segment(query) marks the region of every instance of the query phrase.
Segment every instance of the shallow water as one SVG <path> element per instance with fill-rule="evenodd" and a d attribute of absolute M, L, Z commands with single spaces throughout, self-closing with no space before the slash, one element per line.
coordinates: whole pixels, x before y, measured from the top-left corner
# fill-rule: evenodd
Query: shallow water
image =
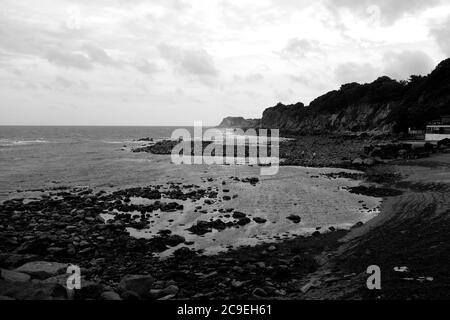
<path fill-rule="evenodd" d="M 34 192 L 15 192 L 45 188 L 87 186 L 96 189 L 114 189 L 155 184 L 164 184 L 169 181 L 198 185 L 205 188 L 209 186 L 230 189 L 229 195 L 238 195 L 237 198 L 207 206 L 200 200 L 196 202 L 184 201 L 184 210 L 159 215 L 149 229 L 140 231 L 129 229 L 132 235 L 138 237 L 153 237 L 159 230 L 169 229 L 195 243 L 192 247 L 214 253 L 225 249 L 229 246 L 253 245 L 263 241 L 273 241 L 299 234 L 310 233 L 319 228 L 324 232 L 329 226 L 340 227 L 349 227 L 359 221 L 367 221 L 376 215 L 381 199 L 352 194 L 346 191 L 343 187 L 356 186 L 360 182 L 346 179 L 328 179 L 320 173 L 341 172 L 345 170 L 290 167 L 281 167 L 278 174 L 271 176 L 259 176 L 260 167 L 244 165 L 173 165 L 169 156 L 130 152 L 128 148 L 141 144 L 135 140 L 143 137 L 168 138 L 174 128 L 170 127 L 0 127 L 0 201 L 10 198 L 34 196 Z M 258 217 L 268 219 L 265 224 L 252 223 L 245 226 L 199 236 L 189 233 L 186 229 L 198 220 L 221 219 L 227 221 L 221 213 L 212 210 L 222 208 L 232 208 L 245 213 L 251 218 Z M 230 180 L 229 176 L 246 177 L 257 177 L 261 180 L 256 186 Z M 301 223 L 296 224 L 285 218 L 292 214 L 299 215 L 302 219 Z M 199 205 L 208 210 L 207 214 L 194 212 L 194 208 Z M 166 251 L 163 255 L 170 254 L 174 249 Z M 207 178 L 214 178 L 213 182 L 206 182 Z M 362 209 L 363 202 L 368 209 Z M 219 192 L 220 198 L 225 193 Z M 227 183 L 224 187 L 223 180 Z"/>

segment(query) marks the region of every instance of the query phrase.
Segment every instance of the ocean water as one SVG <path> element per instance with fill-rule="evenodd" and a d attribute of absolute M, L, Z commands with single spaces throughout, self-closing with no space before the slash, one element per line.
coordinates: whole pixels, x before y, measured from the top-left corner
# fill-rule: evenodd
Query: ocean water
<path fill-rule="evenodd" d="M 113 189 L 166 183 L 170 181 L 223 189 L 222 181 L 227 180 L 228 195 L 238 195 L 237 198 L 210 206 L 206 215 L 194 211 L 195 207 L 203 204 L 203 200 L 196 202 L 184 202 L 183 213 L 178 212 L 160 214 L 148 229 L 138 231 L 129 228 L 130 235 L 137 237 L 154 237 L 160 229 L 169 229 L 195 243 L 193 247 L 213 253 L 241 245 L 253 245 L 263 242 L 271 242 L 301 234 L 314 232 L 318 228 L 325 231 L 330 226 L 346 228 L 360 221 L 366 221 L 377 215 L 381 199 L 348 193 L 345 188 L 359 185 L 359 181 L 344 179 L 329 179 L 321 174 L 348 170 L 325 168 L 280 167 L 279 173 L 273 176 L 259 176 L 259 167 L 246 165 L 176 165 L 170 162 L 170 156 L 145 153 L 132 153 L 130 148 L 147 143 L 135 141 L 146 136 L 158 139 L 169 138 L 175 127 L 14 127 L 0 126 L 0 201 L 11 198 L 37 197 L 39 193 L 36 189 L 48 189 L 58 187 L 88 186 L 94 189 L 107 191 Z M 189 233 L 186 229 L 198 220 L 217 219 L 218 213 L 212 209 L 231 208 L 244 212 L 251 218 L 260 217 L 269 220 L 264 224 L 253 223 L 241 228 L 209 233 L 201 237 Z M 230 181 L 229 176 L 248 177 L 259 177 L 260 181 L 255 187 L 245 183 Z M 286 218 L 293 214 L 301 216 L 302 220 L 298 225 Z M 145 199 L 132 199 L 138 202 Z M 169 254 L 175 248 L 163 254 Z"/>
<path fill-rule="evenodd" d="M 88 185 L 93 187 L 116 186 L 124 186 L 132 184 L 149 182 L 147 176 L 141 174 L 144 170 L 149 176 L 158 171 L 157 166 L 152 162 L 158 162 L 159 157 L 148 154 L 134 153 L 121 149 L 125 146 L 128 148 L 142 144 L 134 140 L 145 137 L 152 137 L 156 139 L 169 138 L 175 127 L 42 127 L 0 126 L 0 200 L 9 197 L 14 191 L 61 186 L 83 186 Z"/>

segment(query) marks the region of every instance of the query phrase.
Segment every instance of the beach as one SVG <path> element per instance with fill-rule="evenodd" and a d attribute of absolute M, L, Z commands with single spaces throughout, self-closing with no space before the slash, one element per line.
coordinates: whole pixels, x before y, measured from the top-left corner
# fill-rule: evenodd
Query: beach
<path fill-rule="evenodd" d="M 106 291 L 124 299 L 204 299 L 227 298 L 257 299 L 274 298 L 281 299 L 404 298 L 415 288 L 422 290 L 418 298 L 431 294 L 438 297 L 447 294 L 446 270 L 439 270 L 428 242 L 416 247 L 420 233 L 431 232 L 423 241 L 432 241 L 437 255 L 446 257 L 447 244 L 443 241 L 447 224 L 449 154 L 439 154 L 420 160 L 397 160 L 354 170 L 326 168 L 325 163 L 320 168 L 283 166 L 276 176 L 258 176 L 259 166 L 178 166 L 170 163 L 168 155 L 137 154 L 119 149 L 122 141 L 113 147 L 120 160 L 136 163 L 139 180 L 132 184 L 130 176 L 121 184 L 103 183 L 93 186 L 59 186 L 11 192 L 1 205 L 2 242 L 0 258 L 1 268 L 20 274 L 21 266 L 44 260 L 63 267 L 72 264 L 81 267 L 81 275 L 88 285 L 76 292 L 76 299 L 103 299 Z M 46 282 L 44 294 L 56 298 L 67 298 L 67 292 L 55 290 L 65 286 L 66 276 L 60 272 L 65 268 L 46 268 L 34 282 Z M 0 295 L 31 298 L 37 292 L 28 280 L 18 286 L 3 278 Z M 365 286 L 367 266 L 381 265 L 385 290 L 374 295 Z M 145 292 L 136 292 L 130 277 L 136 277 L 149 285 Z M 146 168 L 150 162 L 159 173 L 145 177 Z M 325 159 L 327 148 L 321 145 L 315 152 Z M 410 274 L 395 272 L 393 267 L 406 267 Z"/>

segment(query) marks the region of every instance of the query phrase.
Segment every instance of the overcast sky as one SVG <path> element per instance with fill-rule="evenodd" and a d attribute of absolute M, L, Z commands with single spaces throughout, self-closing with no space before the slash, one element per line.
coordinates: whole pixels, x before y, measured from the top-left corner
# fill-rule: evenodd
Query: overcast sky
<path fill-rule="evenodd" d="M 427 74 L 442 60 L 450 56 L 450 0 L 271 0 L 236 1 L 194 0 L 95 0 L 0 0 L 0 125 L 192 125 L 196 119 L 208 125 L 218 124 L 224 116 L 260 117 L 264 109 L 279 102 L 288 103 L 302 102 L 307 104 L 314 98 L 347 82 L 370 82 L 383 74 L 403 80 L 411 74 Z"/>

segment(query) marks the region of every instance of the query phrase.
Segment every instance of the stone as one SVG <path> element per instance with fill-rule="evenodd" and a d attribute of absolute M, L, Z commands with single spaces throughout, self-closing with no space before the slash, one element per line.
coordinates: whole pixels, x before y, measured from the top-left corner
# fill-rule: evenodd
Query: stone
<path fill-rule="evenodd" d="M 148 293 L 149 296 L 154 299 L 157 299 L 162 296 L 162 289 L 151 289 Z"/>
<path fill-rule="evenodd" d="M 104 286 L 98 283 L 91 281 L 82 281 L 81 283 L 81 287 L 79 290 L 75 290 L 75 298 L 78 300 L 84 300 L 91 299 L 98 300 L 101 296 L 101 295 L 104 291 Z"/>
<path fill-rule="evenodd" d="M 364 165 L 368 166 L 372 166 L 376 163 L 374 159 L 372 158 L 367 158 L 369 159 L 365 159 L 363 162 Z"/>
<path fill-rule="evenodd" d="M 246 217 L 246 214 L 238 211 L 237 211 L 233 213 L 232 217 L 236 219 L 241 219 Z"/>
<path fill-rule="evenodd" d="M 42 300 L 67 299 L 67 293 L 65 288 L 58 284 L 50 283 L 44 283 L 40 281 L 22 282 L 11 282 L 3 280 L 0 280 L 0 296 L 6 296 L 11 297 L 17 300 Z"/>
<path fill-rule="evenodd" d="M 260 288 L 256 288 L 252 291 L 252 295 L 258 297 L 266 297 L 268 295 L 266 291 Z"/>
<path fill-rule="evenodd" d="M 178 286 L 174 285 L 170 285 L 161 291 L 162 295 L 166 296 L 167 295 L 175 295 L 177 294 L 179 290 Z"/>
<path fill-rule="evenodd" d="M 152 288 L 154 282 L 154 278 L 149 275 L 128 275 L 124 277 L 120 280 L 119 288 L 123 291 L 132 291 L 138 294 L 139 296 L 144 297 Z"/>
<path fill-rule="evenodd" d="M 168 300 L 173 298 L 176 296 L 173 294 L 169 294 L 171 295 L 167 295 L 158 299 L 159 300 Z"/>
<path fill-rule="evenodd" d="M 68 265 L 63 263 L 54 262 L 38 261 L 29 262 L 14 270 L 17 272 L 25 273 L 29 275 L 34 278 L 41 279 L 45 279 L 66 272 Z"/>
<path fill-rule="evenodd" d="M 254 221 L 259 224 L 263 224 L 263 223 L 267 222 L 267 220 L 263 218 L 258 217 L 254 217 L 256 218 L 253 218 L 253 222 Z"/>
<path fill-rule="evenodd" d="M 287 217 L 287 219 L 292 221 L 293 222 L 297 224 L 301 222 L 301 217 L 297 215 L 291 215 Z"/>
<path fill-rule="evenodd" d="M 0 255 L 0 265 L 5 268 L 15 268 L 23 264 L 37 259 L 37 256 L 33 254 L 21 254 L 7 253 L 3 253 L 1 254 Z"/>
<path fill-rule="evenodd" d="M 100 297 L 103 300 L 122 300 L 122 299 L 119 294 L 113 291 L 106 291 L 102 293 Z"/>
<path fill-rule="evenodd" d="M 136 292 L 132 291 L 124 291 L 123 293 L 122 291 L 121 298 L 124 300 L 140 300 L 140 297 Z"/>
<path fill-rule="evenodd" d="M 17 282 L 27 282 L 32 278 L 27 274 L 18 272 L 10 270 L 1 269 L 1 278 L 8 281 Z"/>

